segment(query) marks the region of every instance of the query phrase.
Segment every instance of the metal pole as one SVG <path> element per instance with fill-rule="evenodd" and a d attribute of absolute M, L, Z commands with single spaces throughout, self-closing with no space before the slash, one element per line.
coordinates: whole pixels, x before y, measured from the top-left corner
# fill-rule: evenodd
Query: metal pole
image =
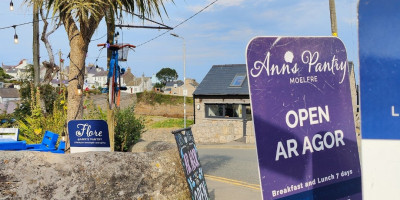
<path fill-rule="evenodd" d="M 171 35 L 175 37 L 180 38 L 183 40 L 183 63 L 184 61 L 183 68 L 183 75 L 184 83 L 183 88 L 184 104 L 184 128 L 186 128 L 186 97 L 187 93 L 186 88 L 186 46 L 185 39 L 174 33 L 171 33 Z"/>
<path fill-rule="evenodd" d="M 331 24 L 331 28 L 332 36 L 336 36 L 336 37 L 338 36 L 337 29 L 336 13 L 335 6 L 335 0 L 329 0 L 330 14 Z"/>
<path fill-rule="evenodd" d="M 184 86 L 183 88 L 184 92 L 183 90 L 184 100 L 184 128 L 186 128 L 186 97 L 187 93 L 186 88 L 186 48 L 185 39 L 183 38 L 182 37 L 183 41 L 183 55 L 184 63 L 183 70 Z"/>

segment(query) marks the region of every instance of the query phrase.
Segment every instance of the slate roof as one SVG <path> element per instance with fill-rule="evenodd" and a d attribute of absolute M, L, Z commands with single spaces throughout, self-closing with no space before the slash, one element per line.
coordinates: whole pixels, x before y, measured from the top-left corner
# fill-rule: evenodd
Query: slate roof
<path fill-rule="evenodd" d="M 8 69 L 7 68 L 6 73 L 17 73 L 18 71 L 18 69 L 12 68 Z"/>
<path fill-rule="evenodd" d="M 19 92 L 16 88 L 0 88 L 0 96 L 3 98 L 18 98 L 20 97 Z"/>
<path fill-rule="evenodd" d="M 92 77 L 98 77 L 107 76 L 108 72 L 106 71 L 102 71 L 97 73 Z"/>
<path fill-rule="evenodd" d="M 165 87 L 174 87 L 174 86 L 176 83 L 178 88 L 179 87 L 183 85 L 183 81 L 179 80 L 178 81 L 174 81 L 168 82 L 166 83 Z"/>
<path fill-rule="evenodd" d="M 248 82 L 247 75 L 246 66 L 245 64 L 232 64 L 228 65 L 214 65 L 210 70 L 194 92 L 193 95 L 249 95 Z M 233 80 L 237 74 L 246 75 L 246 77 L 241 86 L 230 86 Z"/>

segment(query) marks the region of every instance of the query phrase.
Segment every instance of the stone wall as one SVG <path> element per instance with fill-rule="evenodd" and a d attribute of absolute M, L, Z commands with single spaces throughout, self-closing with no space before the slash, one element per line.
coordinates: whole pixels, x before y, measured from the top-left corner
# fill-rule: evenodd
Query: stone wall
<path fill-rule="evenodd" d="M 239 140 L 248 143 L 254 143 L 255 140 L 252 121 L 248 121 L 246 125 L 246 136 L 244 136 L 243 131 L 243 119 L 225 118 L 207 118 L 205 115 L 205 104 L 211 104 L 216 103 L 220 104 L 224 103 L 235 104 L 250 104 L 250 100 L 245 98 L 241 99 L 233 99 L 211 98 L 196 98 L 195 101 L 196 112 L 195 115 L 195 123 L 192 127 L 192 131 L 197 143 L 227 143 L 235 140 Z"/>
<path fill-rule="evenodd" d="M 0 199 L 162 199 L 190 199 L 190 195 L 180 162 L 176 146 L 162 142 L 141 145 L 142 147 L 141 153 L 103 152 L 93 152 L 73 154 L 56 154 L 39 152 L 19 151 L 4 151 L 0 152 Z"/>

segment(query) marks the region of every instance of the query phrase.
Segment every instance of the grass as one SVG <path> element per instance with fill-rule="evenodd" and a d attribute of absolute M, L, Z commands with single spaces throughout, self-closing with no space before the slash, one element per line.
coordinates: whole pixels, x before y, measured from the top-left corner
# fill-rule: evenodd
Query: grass
<path fill-rule="evenodd" d="M 176 118 L 168 118 L 170 119 L 162 120 L 158 121 L 150 125 L 150 127 L 155 129 L 156 128 L 183 128 L 184 126 L 184 119 Z M 187 118 L 186 123 L 187 127 L 191 126 L 193 124 L 193 120 L 188 120 Z"/>

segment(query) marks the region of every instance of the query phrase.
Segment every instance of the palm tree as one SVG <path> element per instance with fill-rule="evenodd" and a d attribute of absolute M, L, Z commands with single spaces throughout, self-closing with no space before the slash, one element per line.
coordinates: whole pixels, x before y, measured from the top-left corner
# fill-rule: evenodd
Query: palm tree
<path fill-rule="evenodd" d="M 83 96 L 76 93 L 78 86 L 82 87 L 84 82 L 85 60 L 89 44 L 91 39 L 101 20 L 106 17 L 108 35 L 112 35 L 113 33 L 114 21 L 115 14 L 120 13 L 124 10 L 128 13 L 137 13 L 144 17 L 150 18 L 156 16 L 161 17 L 161 13 L 167 13 L 163 2 L 171 1 L 173 4 L 174 0 L 67 0 L 24 0 L 27 2 L 34 3 L 40 7 L 44 6 L 53 13 L 53 16 L 58 15 L 63 24 L 68 37 L 70 48 L 70 62 L 68 78 L 69 82 L 68 89 L 68 100 L 67 121 L 77 119 L 82 119 L 83 111 Z M 67 143 L 69 141 L 67 135 Z"/>
<path fill-rule="evenodd" d="M 70 63 L 68 79 L 70 80 L 68 88 L 68 105 L 67 120 L 80 119 L 82 118 L 83 111 L 82 106 L 84 98 L 76 93 L 78 85 L 82 86 L 84 81 L 84 72 L 85 60 L 90 41 L 101 20 L 104 18 L 106 13 L 117 13 L 123 10 L 130 12 L 138 12 L 141 16 L 152 17 L 155 15 L 161 16 L 162 11 L 166 12 L 164 5 L 164 2 L 169 0 L 67 0 L 48 0 L 48 8 L 53 10 L 53 15 L 59 15 L 60 19 L 63 23 L 65 29 L 67 33 L 70 46 Z M 34 0 L 43 2 L 45 0 Z"/>

